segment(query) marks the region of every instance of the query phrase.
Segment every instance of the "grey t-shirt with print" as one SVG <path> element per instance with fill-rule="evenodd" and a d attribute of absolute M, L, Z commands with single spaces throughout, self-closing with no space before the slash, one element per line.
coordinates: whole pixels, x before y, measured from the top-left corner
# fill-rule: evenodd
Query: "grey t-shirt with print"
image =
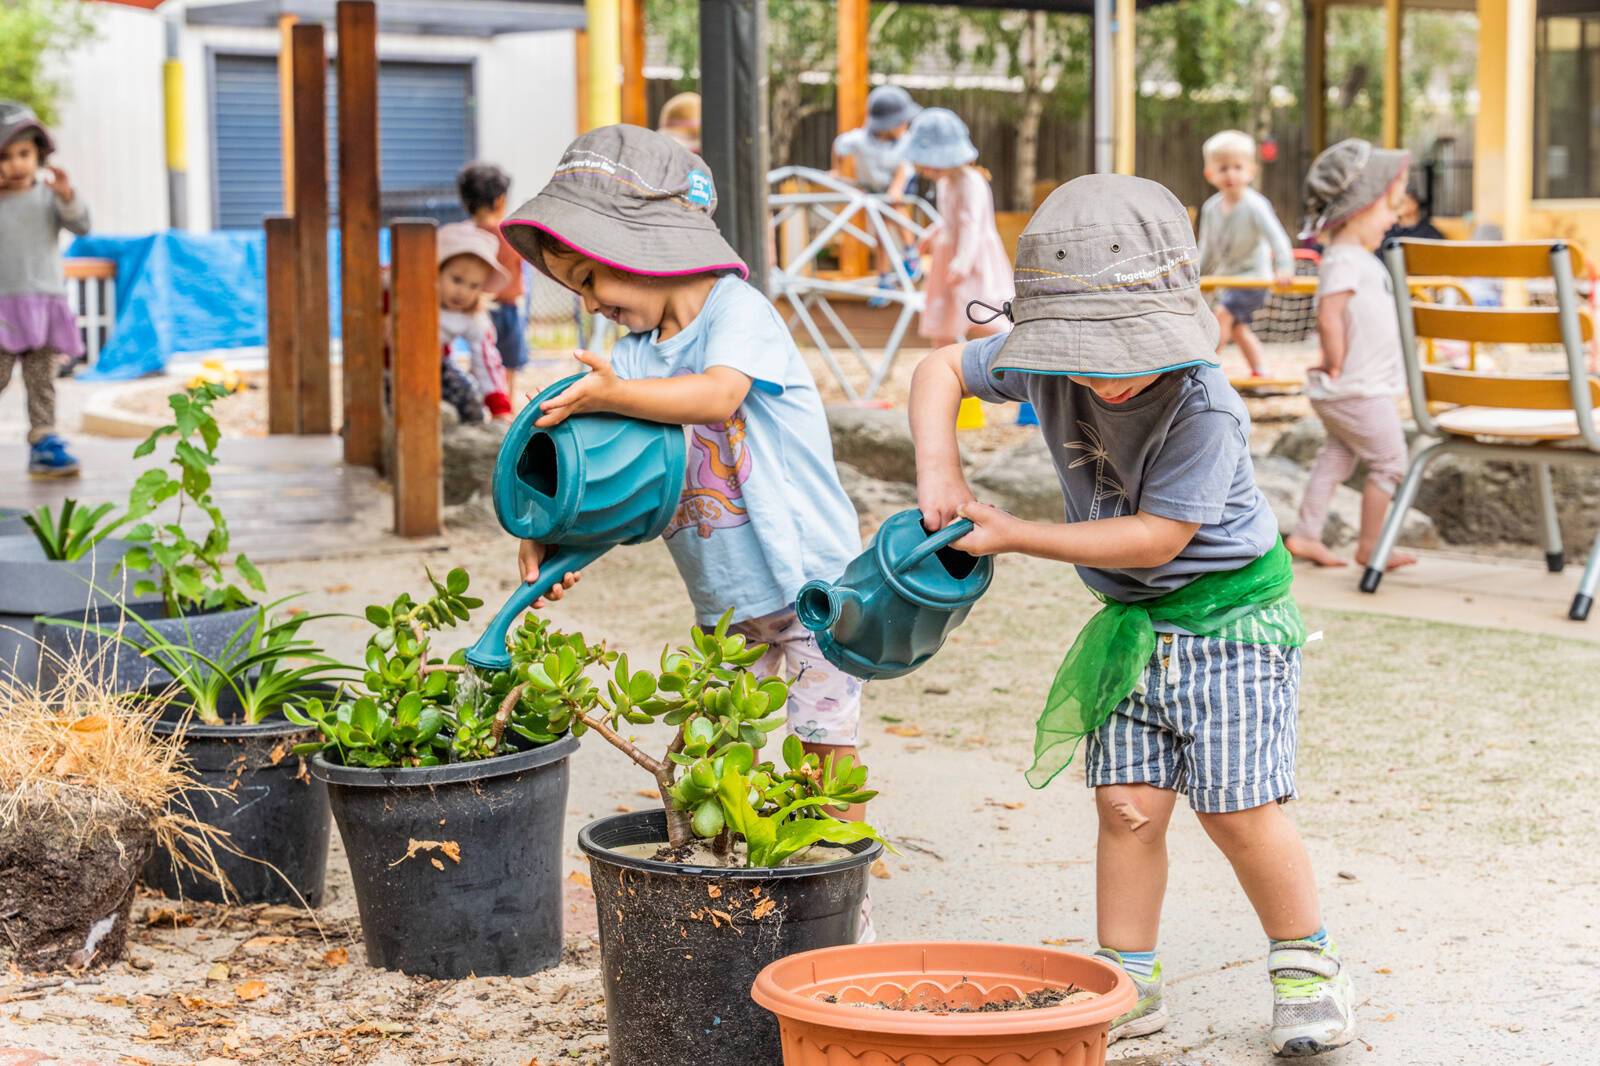
<path fill-rule="evenodd" d="M 1137 602 L 1161 596 L 1209 572 L 1240 569 L 1268 551 L 1278 538 L 1278 526 L 1271 508 L 1256 486 L 1248 447 L 1249 417 L 1242 401 L 1218 367 L 1202 366 L 1168 372 L 1130 402 L 1112 406 L 1066 376 L 1012 371 L 997 376 L 991 369 L 1006 337 L 1002 333 L 966 344 L 961 368 L 967 390 L 983 400 L 1032 402 L 1061 483 L 1068 523 L 1145 513 L 1201 525 L 1179 556 L 1159 567 L 1136 569 L 1076 568 L 1089 588 L 1120 602 Z"/>

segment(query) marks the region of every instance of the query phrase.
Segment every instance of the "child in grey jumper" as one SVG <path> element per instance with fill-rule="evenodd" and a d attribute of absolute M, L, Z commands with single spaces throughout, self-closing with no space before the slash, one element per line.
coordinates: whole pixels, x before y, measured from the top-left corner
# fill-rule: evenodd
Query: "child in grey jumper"
<path fill-rule="evenodd" d="M 1219 190 L 1202 206 L 1199 223 L 1199 270 L 1202 275 L 1240 276 L 1265 279 L 1275 277 L 1280 285 L 1286 284 L 1294 274 L 1293 252 L 1288 236 L 1268 200 L 1251 186 L 1257 174 L 1255 141 L 1242 131 L 1227 130 L 1210 137 L 1202 147 L 1207 181 Z M 1251 328 L 1253 314 L 1264 306 L 1269 292 L 1263 287 L 1219 289 L 1213 306 L 1219 329 L 1218 354 L 1230 341 L 1238 344 L 1254 378 L 1263 376 L 1262 346 Z"/>
<path fill-rule="evenodd" d="M 66 298 L 58 241 L 60 229 L 83 235 L 89 229 L 88 209 L 60 167 L 43 168 L 54 149 L 52 138 L 31 109 L 14 101 L 0 101 L 0 392 L 8 385 L 15 366 L 21 363 L 29 423 L 29 473 L 37 477 L 76 476 L 79 466 L 55 430 L 55 381 L 59 357 L 84 354 L 75 316 Z"/>
<path fill-rule="evenodd" d="M 1291 592 L 1292 570 L 1271 510 L 1253 479 L 1247 411 L 1215 363 L 1216 326 L 1198 291 L 1197 252 L 1187 214 L 1169 190 L 1127 175 L 1090 175 L 1056 189 L 1031 219 L 1018 244 L 1013 331 L 937 350 L 915 372 L 909 405 L 924 526 L 937 530 L 962 515 L 976 527 L 953 546 L 978 556 L 1013 551 L 1069 563 L 1105 605 L 1083 628 L 1057 674 L 1037 727 L 1030 784 L 1042 788 L 1069 763 L 1080 740 L 1087 738 L 1086 777 L 1099 812 L 1097 923 L 1101 952 L 1133 978 L 1139 999 L 1111 1028 L 1110 1040 L 1153 1033 L 1168 1022 L 1156 938 L 1167 877 L 1166 830 L 1180 792 L 1232 865 L 1269 939 L 1268 968 L 1275 998 L 1269 1044 L 1280 1055 L 1310 1055 L 1349 1043 L 1355 1032 L 1351 981 L 1324 929 L 1308 854 L 1293 822 L 1279 805 L 1296 795 L 1295 746 L 1303 623 Z M 963 396 L 1033 403 L 1066 499 L 1066 523 L 1028 522 L 976 501 L 962 473 L 953 422 Z"/>

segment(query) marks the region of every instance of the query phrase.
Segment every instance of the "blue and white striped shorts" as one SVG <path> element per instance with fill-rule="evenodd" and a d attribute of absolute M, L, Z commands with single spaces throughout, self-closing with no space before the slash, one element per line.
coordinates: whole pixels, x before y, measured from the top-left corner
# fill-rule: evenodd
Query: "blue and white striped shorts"
<path fill-rule="evenodd" d="M 1243 810 L 1294 798 L 1298 697 L 1301 667 L 1299 648 L 1158 632 L 1157 645 L 1138 688 L 1116 708 L 1111 717 L 1088 738 L 1085 764 L 1088 787 L 1136 783 L 1185 793 L 1196 813 L 1222 813 Z"/>

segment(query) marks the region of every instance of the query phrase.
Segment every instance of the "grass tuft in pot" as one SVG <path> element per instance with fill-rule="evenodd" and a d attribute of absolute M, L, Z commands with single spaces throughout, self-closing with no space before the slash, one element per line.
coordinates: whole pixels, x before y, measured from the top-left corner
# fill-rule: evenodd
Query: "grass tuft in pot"
<path fill-rule="evenodd" d="M 197 821 L 182 803 L 191 787 L 180 738 L 156 734 L 159 704 L 106 689 L 80 669 L 61 678 L 51 690 L 41 692 L 0 677 L 0 931 L 0 964 L 32 969 L 80 969 L 119 958 L 124 951 L 136 878 L 146 857 L 157 844 L 173 852 L 198 876 L 221 879 L 215 851 L 226 846 L 219 832 Z"/>
<path fill-rule="evenodd" d="M 90 508 L 71 497 L 62 501 L 59 517 L 49 505 L 42 505 L 32 512 L 21 516 L 22 523 L 32 532 L 39 544 L 45 559 L 52 561 L 75 561 L 81 559 L 128 522 L 137 517 L 131 512 L 112 518 L 115 505 L 106 502 Z"/>
<path fill-rule="evenodd" d="M 790 735 L 782 746 L 782 766 L 757 758 L 768 736 L 785 724 L 786 683 L 777 677 L 757 677 L 750 669 L 765 655 L 766 645 L 749 645 L 741 634 L 729 634 L 730 610 L 710 633 L 695 625 L 688 646 L 663 649 L 657 672 L 631 669 L 626 655 L 618 656 L 595 709 L 581 714 L 571 726 L 576 736 L 591 728 L 654 777 L 667 813 L 668 846 L 676 853 L 698 840 L 709 841 L 713 852 L 727 864 L 776 868 L 818 842 L 846 845 L 866 840 L 883 842 L 879 832 L 863 821 L 842 821 L 832 816 L 877 795 L 866 787 L 867 769 L 849 756 L 820 758 L 804 751 L 799 739 Z M 656 758 L 623 734 L 629 727 L 656 722 L 677 728 L 661 756 Z M 546 663 L 528 663 L 520 669 L 523 682 L 535 693 L 558 686 L 562 678 L 551 674 Z M 743 863 L 738 862 L 734 842 L 744 842 Z"/>

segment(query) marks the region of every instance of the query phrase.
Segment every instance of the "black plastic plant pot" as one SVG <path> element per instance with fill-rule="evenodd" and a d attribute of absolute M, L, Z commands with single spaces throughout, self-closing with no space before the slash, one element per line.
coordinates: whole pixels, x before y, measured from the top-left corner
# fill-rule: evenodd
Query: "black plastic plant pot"
<path fill-rule="evenodd" d="M 870 840 L 836 849 L 847 857 L 835 862 L 773 868 L 736 869 L 699 867 L 626 856 L 611 850 L 627 845 L 664 843 L 667 838 L 665 813 L 660 810 L 609 816 L 582 829 L 578 843 L 590 861 L 599 923 L 611 1066 L 765 1066 L 783 1061 L 776 1017 L 750 999 L 750 989 L 757 974 L 772 961 L 806 950 L 855 943 L 871 863 L 882 854 L 882 845 Z"/>
<path fill-rule="evenodd" d="M 333 815 L 341 835 L 352 874 L 368 962 L 375 967 L 445 979 L 494 975 L 525 976 L 559 963 L 563 946 L 561 865 L 563 828 L 569 777 L 568 758 L 579 747 L 571 736 L 535 749 L 485 760 L 419 768 L 366 769 L 335 764 L 319 753 L 312 761 L 312 774 L 327 783 Z"/>
<path fill-rule="evenodd" d="M 123 639 L 45 620 L 42 625 L 45 654 L 40 668 L 41 686 L 52 684 L 57 661 L 75 661 L 86 665 L 92 674 L 119 692 L 133 692 L 172 684 L 173 676 L 154 661 L 140 653 L 151 641 L 140 625 L 123 617 L 123 606 L 114 605 L 57 613 L 54 617 L 120 632 Z M 159 598 L 126 603 L 126 612 L 140 616 L 166 640 L 214 659 L 222 658 L 230 643 L 236 649 L 249 639 L 248 628 L 256 622 L 257 608 L 249 607 L 191 613 L 175 618 L 165 617 L 165 604 Z"/>
<path fill-rule="evenodd" d="M 184 733 L 184 747 L 198 783 L 221 790 L 221 795 L 197 789 L 187 791 L 182 799 L 195 818 L 228 833 L 227 845 L 214 848 L 216 858 L 232 887 L 227 901 L 242 903 L 284 903 L 317 907 L 322 903 L 330 835 L 330 812 L 326 785 L 310 776 L 306 762 L 292 753 L 294 744 L 315 738 L 315 731 L 275 716 L 257 725 L 205 725 L 192 718 Z M 159 847 L 143 867 L 142 880 L 168 897 L 224 903 L 223 887 L 173 862 L 172 854 Z M 154 731 L 171 736 L 187 709 L 182 701 L 168 702 Z M 235 718 L 239 709 L 225 702 L 220 709 L 226 721 Z"/>

